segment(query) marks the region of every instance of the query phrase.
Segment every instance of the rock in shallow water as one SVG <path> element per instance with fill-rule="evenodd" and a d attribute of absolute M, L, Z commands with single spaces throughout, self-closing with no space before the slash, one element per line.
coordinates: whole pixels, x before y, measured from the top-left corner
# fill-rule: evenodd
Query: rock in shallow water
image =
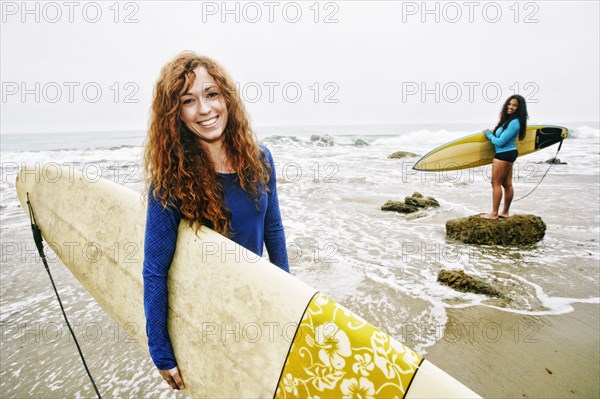
<path fill-rule="evenodd" d="M 400 201 L 393 201 L 389 200 L 380 208 L 384 211 L 393 211 L 401 213 L 412 213 L 417 211 L 421 209 L 432 207 L 440 207 L 439 202 L 434 198 L 429 196 L 429 197 L 424 198 L 422 194 L 416 192 L 411 196 L 406 196 L 404 202 Z"/>
<path fill-rule="evenodd" d="M 491 296 L 500 297 L 501 293 L 490 285 L 481 280 L 468 275 L 462 270 L 445 270 L 443 269 L 438 272 L 437 281 L 454 289 L 461 292 L 469 292 L 479 294 L 483 294 Z"/>
<path fill-rule="evenodd" d="M 409 158 L 418 157 L 420 156 L 411 152 L 402 151 L 398 151 L 388 156 L 388 159 L 396 159 Z"/>
<path fill-rule="evenodd" d="M 548 164 L 552 164 L 565 165 L 568 163 L 566 162 L 564 162 L 559 159 L 560 158 L 553 157 L 543 162 L 544 163 Z M 542 162 L 538 162 L 539 163 L 541 163 L 543 163 Z"/>
<path fill-rule="evenodd" d="M 480 215 L 476 215 L 465 218 L 448 220 L 446 223 L 446 233 L 449 238 L 456 239 L 468 244 L 499 245 L 531 245 L 543 239 L 546 229 L 546 225 L 539 216 L 531 215 L 514 215 L 507 218 L 501 218 L 494 220 L 483 219 Z"/>

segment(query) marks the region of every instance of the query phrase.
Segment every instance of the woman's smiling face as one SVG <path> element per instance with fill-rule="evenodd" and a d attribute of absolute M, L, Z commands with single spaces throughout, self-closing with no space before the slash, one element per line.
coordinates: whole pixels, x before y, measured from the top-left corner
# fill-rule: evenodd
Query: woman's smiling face
<path fill-rule="evenodd" d="M 517 110 L 518 106 L 518 100 L 514 98 L 513 99 L 512 98 L 507 106 L 507 113 L 508 115 L 512 115 Z"/>
<path fill-rule="evenodd" d="M 219 87 L 212 77 L 204 67 L 199 67 L 194 70 L 195 78 L 193 85 L 187 91 L 181 95 L 180 117 L 188 129 L 195 134 L 201 139 L 209 143 L 216 142 L 222 140 L 224 131 L 228 120 L 228 113 L 227 108 Z"/>

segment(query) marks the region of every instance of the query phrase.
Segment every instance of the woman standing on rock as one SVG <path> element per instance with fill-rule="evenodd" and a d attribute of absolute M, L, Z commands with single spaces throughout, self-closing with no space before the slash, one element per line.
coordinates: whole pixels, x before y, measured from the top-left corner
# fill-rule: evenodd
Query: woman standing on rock
<path fill-rule="evenodd" d="M 492 177 L 491 181 L 493 193 L 492 198 L 492 212 L 480 216 L 486 219 L 496 219 L 499 217 L 504 218 L 509 216 L 509 210 L 514 194 L 514 190 L 512 184 L 512 172 L 513 164 L 516 159 L 518 154 L 515 144 L 516 139 L 523 140 L 526 130 L 526 122 L 528 118 L 526 103 L 525 99 L 519 95 L 513 95 L 508 98 L 504 104 L 501 112 L 499 121 L 493 132 L 486 129 L 482 131 L 495 147 L 495 155 L 492 166 Z M 504 202 L 503 211 L 499 214 L 499 208 L 502 197 L 502 191 L 504 188 Z"/>

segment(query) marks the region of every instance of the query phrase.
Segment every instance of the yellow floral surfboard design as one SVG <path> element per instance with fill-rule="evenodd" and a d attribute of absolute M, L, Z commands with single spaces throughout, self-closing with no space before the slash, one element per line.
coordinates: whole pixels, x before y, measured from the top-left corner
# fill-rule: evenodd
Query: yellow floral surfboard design
<path fill-rule="evenodd" d="M 359 317 L 319 292 L 311 301 L 304 315 L 293 342 L 275 394 L 275 398 L 337 398 L 403 398 L 421 361 L 422 357 Z"/>

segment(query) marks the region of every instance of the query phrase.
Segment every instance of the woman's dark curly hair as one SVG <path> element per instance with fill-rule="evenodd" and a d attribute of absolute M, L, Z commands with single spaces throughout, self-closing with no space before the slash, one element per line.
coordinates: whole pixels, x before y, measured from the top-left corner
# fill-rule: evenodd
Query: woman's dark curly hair
<path fill-rule="evenodd" d="M 521 95 L 516 94 L 509 97 L 505 102 L 501 111 L 499 121 L 497 125 L 494 129 L 494 134 L 501 125 L 505 130 L 508 125 L 513 119 L 518 118 L 520 126 L 520 129 L 518 137 L 520 141 L 524 139 L 527 125 L 527 121 L 528 117 L 526 101 Z M 509 115 L 507 111 L 509 103 L 512 99 L 516 99 L 518 104 L 517 107 L 516 112 L 511 115 Z"/>

